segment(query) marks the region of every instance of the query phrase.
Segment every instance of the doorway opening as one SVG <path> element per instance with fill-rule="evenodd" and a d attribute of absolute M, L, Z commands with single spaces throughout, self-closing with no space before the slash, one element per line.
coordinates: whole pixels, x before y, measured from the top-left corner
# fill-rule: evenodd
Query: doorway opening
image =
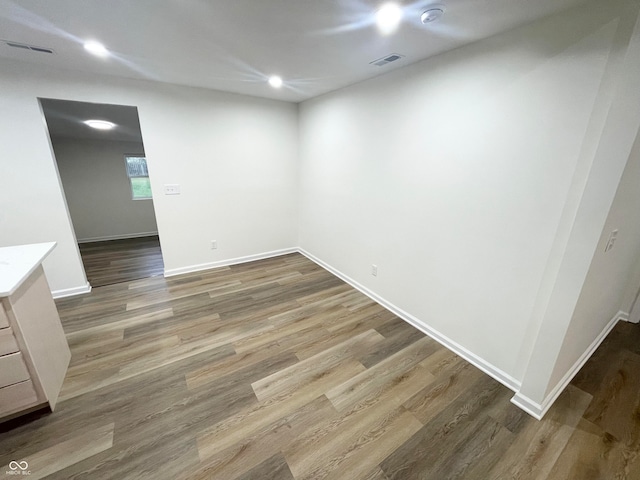
<path fill-rule="evenodd" d="M 39 99 L 45 119 L 65 199 L 87 278 L 92 288 L 162 275 L 164 268 L 145 152 L 139 121 L 137 107 L 50 99 Z"/>

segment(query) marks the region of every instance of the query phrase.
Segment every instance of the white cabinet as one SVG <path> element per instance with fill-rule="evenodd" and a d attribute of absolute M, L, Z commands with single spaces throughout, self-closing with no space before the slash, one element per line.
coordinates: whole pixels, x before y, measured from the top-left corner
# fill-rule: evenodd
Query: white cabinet
<path fill-rule="evenodd" d="M 67 369 L 71 355 L 41 263 L 55 245 L 55 243 L 0 248 L 0 422 L 25 411 L 46 406 L 54 409 Z"/>

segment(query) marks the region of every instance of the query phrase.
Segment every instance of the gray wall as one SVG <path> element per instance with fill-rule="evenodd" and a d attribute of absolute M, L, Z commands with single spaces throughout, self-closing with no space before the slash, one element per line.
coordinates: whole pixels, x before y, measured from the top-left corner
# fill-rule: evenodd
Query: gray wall
<path fill-rule="evenodd" d="M 78 241 L 82 242 L 132 237 L 158 232 L 152 200 L 132 200 L 129 179 L 126 172 L 124 154 L 144 154 L 144 148 L 141 143 L 131 142 L 78 139 L 57 137 L 51 138 L 69 210 Z"/>

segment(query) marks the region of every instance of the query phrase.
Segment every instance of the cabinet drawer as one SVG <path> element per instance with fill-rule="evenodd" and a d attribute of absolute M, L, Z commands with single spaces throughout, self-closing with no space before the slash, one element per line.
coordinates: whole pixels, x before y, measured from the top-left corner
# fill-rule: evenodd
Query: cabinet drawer
<path fill-rule="evenodd" d="M 6 312 L 5 312 L 1 302 L 0 303 L 0 329 L 5 328 L 9 326 L 8 318 Z"/>
<path fill-rule="evenodd" d="M 38 401 L 36 392 L 31 381 L 29 380 L 24 382 L 19 383 L 2 388 L 0 388 L 0 416 L 25 408 L 28 408 L 37 405 Z"/>
<path fill-rule="evenodd" d="M 22 357 L 22 353 L 14 353 L 0 357 L 0 387 L 4 387 L 30 379 L 30 376 Z"/>
<path fill-rule="evenodd" d="M 14 336 L 11 328 L 0 329 L 0 356 L 1 356 L 17 352 L 19 351 L 19 349 Z"/>

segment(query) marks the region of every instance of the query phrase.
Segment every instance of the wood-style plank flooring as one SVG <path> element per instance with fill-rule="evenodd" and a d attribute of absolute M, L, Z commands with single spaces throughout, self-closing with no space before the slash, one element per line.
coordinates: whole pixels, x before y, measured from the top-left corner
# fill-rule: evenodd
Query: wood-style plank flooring
<path fill-rule="evenodd" d="M 97 288 L 89 295 L 57 301 L 73 355 L 56 411 L 0 424 L 0 473 L 13 461 L 28 461 L 32 479 L 174 479 L 271 480 L 332 479 L 348 480 L 473 479 L 640 479 L 640 334 L 638 325 L 620 324 L 540 423 L 508 402 L 513 393 L 299 254 L 291 255 L 168 279 L 157 277 Z"/>
<path fill-rule="evenodd" d="M 78 244 L 88 281 L 92 287 L 96 287 L 121 283 L 144 278 L 163 275 L 164 267 L 158 235 L 136 238 Z"/>

